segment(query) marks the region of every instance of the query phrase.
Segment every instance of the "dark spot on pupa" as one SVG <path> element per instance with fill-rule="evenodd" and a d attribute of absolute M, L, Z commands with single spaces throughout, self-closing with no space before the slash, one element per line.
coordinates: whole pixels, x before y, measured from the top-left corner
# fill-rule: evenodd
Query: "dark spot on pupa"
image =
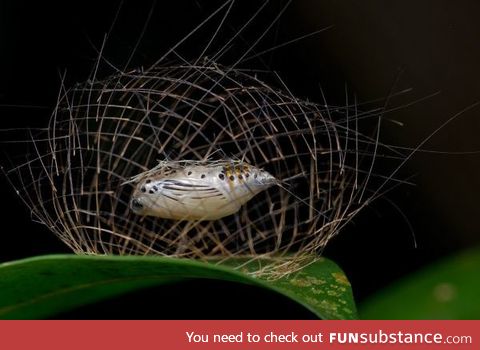
<path fill-rule="evenodd" d="M 255 174 L 254 176 L 255 180 L 257 178 L 257 174 Z"/>
<path fill-rule="evenodd" d="M 158 191 L 158 188 L 155 186 L 152 187 L 154 191 Z"/>
<path fill-rule="evenodd" d="M 141 192 L 145 193 L 146 191 L 146 189 L 143 185 L 141 188 Z"/>
<path fill-rule="evenodd" d="M 247 177 L 251 176 L 250 175 L 248 172 L 244 175 Z"/>
<path fill-rule="evenodd" d="M 201 177 L 202 179 L 205 178 L 205 174 L 202 174 Z"/>
<path fill-rule="evenodd" d="M 151 183 L 151 181 L 152 180 L 148 179 L 146 181 L 147 184 Z"/>
<path fill-rule="evenodd" d="M 142 209 L 143 207 L 143 206 L 137 199 L 133 199 L 131 203 L 132 208 L 137 209 Z"/>
<path fill-rule="evenodd" d="M 187 175 L 191 175 L 192 173 L 190 170 L 187 174 Z"/>
<path fill-rule="evenodd" d="M 150 194 L 154 194 L 154 192 L 152 189 L 150 190 L 149 191 Z"/>
<path fill-rule="evenodd" d="M 228 178 L 232 181 L 236 180 L 234 179 L 236 178 L 232 175 Z"/>
<path fill-rule="evenodd" d="M 244 178 L 243 177 L 240 173 L 238 176 L 238 177 L 240 180 Z"/>
<path fill-rule="evenodd" d="M 224 180 L 225 177 L 223 173 L 221 173 L 218 175 L 221 180 Z"/>

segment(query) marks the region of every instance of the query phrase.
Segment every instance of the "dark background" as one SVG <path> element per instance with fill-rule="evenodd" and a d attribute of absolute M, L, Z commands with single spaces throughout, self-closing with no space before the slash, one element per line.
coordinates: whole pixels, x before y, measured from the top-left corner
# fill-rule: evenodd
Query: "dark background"
<path fill-rule="evenodd" d="M 293 1 L 272 30 L 254 51 L 265 49 L 329 26 L 334 26 L 326 31 L 275 50 L 250 64 L 277 71 L 296 95 L 321 102 L 320 84 L 330 104 L 345 104 L 345 87 L 361 101 L 385 98 L 392 90 L 413 89 L 390 102 L 390 108 L 401 107 L 386 116 L 405 125 L 385 122 L 381 136 L 384 143 L 415 147 L 446 120 L 480 100 L 480 27 L 478 20 L 480 4 L 476 1 L 396 1 Z M 345 271 L 352 284 L 355 295 L 360 302 L 378 289 L 437 259 L 480 243 L 479 207 L 480 183 L 480 155 L 461 153 L 480 150 L 480 107 L 468 110 L 438 132 L 423 148 L 434 152 L 419 152 L 403 167 L 400 177 L 412 177 L 415 186 L 403 186 L 387 195 L 400 209 L 401 213 L 382 199 L 357 217 L 355 223 L 328 244 L 325 255 L 338 263 Z M 0 83 L 0 127 L 42 127 L 46 125 L 57 96 L 61 74 L 67 71 L 67 85 L 87 78 L 93 67 L 104 36 L 109 30 L 119 7 L 118 2 L 88 1 L 50 3 L 10 0 L 0 2 L 0 61 L 2 69 Z M 105 56 L 121 68 L 138 40 L 147 19 L 152 16 L 129 68 L 150 64 L 222 3 L 217 1 L 180 1 L 136 4 L 127 0 L 120 9 L 117 21 L 107 41 Z M 46 228 L 31 222 L 28 213 L 2 177 L 1 194 L 0 262 L 34 255 L 69 251 Z M 264 31 L 286 2 L 271 2 L 236 43 L 225 63 L 240 55 Z M 221 37 L 227 38 L 260 7 L 258 1 L 237 1 Z M 248 299 L 252 311 L 256 292 L 222 286 L 231 295 L 228 300 Z M 183 57 L 195 57 L 204 42 L 199 38 L 181 48 Z M 209 309 L 197 309 L 197 318 L 213 316 L 252 317 L 244 308 L 242 313 L 217 314 Z M 19 150 L 13 145 L 2 145 L 2 152 L 13 156 Z M 198 293 L 208 294 L 219 285 L 203 284 Z M 271 312 L 262 315 L 283 318 L 289 314 Z M 206 27 L 203 38 L 209 39 L 213 27 Z M 408 227 L 413 227 L 417 248 Z"/>

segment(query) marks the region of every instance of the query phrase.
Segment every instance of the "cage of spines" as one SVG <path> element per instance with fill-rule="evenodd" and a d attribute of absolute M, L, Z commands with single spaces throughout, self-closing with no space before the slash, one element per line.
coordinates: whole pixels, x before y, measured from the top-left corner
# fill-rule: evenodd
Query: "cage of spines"
<path fill-rule="evenodd" d="M 276 74 L 224 66 L 205 58 L 192 64 L 165 65 L 160 62 L 150 68 L 117 73 L 106 78 L 94 78 L 71 88 L 62 90 L 47 129 L 32 133 L 27 161 L 18 162 L 5 172 L 36 220 L 44 224 L 77 254 L 155 255 L 221 261 L 234 257 L 261 260 L 257 273 L 275 277 L 294 271 L 317 257 L 325 245 L 363 207 L 378 193 L 374 187 L 369 195 L 376 148 L 382 147 L 375 139 L 359 132 L 358 123 L 377 113 L 359 114 L 353 106 L 334 107 L 302 100 L 293 96 Z M 279 184 L 259 193 L 236 213 L 216 220 L 174 220 L 134 214 L 129 205 L 135 184 L 128 180 L 158 165 L 159 161 L 176 162 L 188 161 L 217 162 L 222 160 L 240 161 L 267 171 L 279 180 Z M 384 154 L 390 151 L 388 147 L 383 147 Z"/>

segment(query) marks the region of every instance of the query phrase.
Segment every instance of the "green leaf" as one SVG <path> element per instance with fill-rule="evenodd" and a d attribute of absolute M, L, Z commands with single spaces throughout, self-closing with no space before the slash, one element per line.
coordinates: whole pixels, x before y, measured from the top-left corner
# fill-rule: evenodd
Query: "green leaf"
<path fill-rule="evenodd" d="M 443 260 L 425 268 L 400 281 L 371 297 L 361 304 L 360 311 L 361 318 L 372 319 L 480 319 L 480 249 L 477 249 Z"/>
<path fill-rule="evenodd" d="M 229 281 L 264 288 L 274 293 L 279 293 L 304 306 L 320 318 L 327 319 L 356 318 L 356 311 L 349 282 L 336 264 L 329 260 L 322 258 L 299 272 L 275 281 L 266 281 L 259 278 L 254 278 L 226 266 L 221 266 L 189 260 L 157 257 L 49 255 L 0 264 L 0 319 L 32 319 L 53 317 L 59 313 L 149 287 L 169 284 L 194 279 L 211 279 Z M 245 261 L 239 260 L 228 264 L 242 264 L 244 269 L 253 269 L 252 265 L 245 265 Z"/>

